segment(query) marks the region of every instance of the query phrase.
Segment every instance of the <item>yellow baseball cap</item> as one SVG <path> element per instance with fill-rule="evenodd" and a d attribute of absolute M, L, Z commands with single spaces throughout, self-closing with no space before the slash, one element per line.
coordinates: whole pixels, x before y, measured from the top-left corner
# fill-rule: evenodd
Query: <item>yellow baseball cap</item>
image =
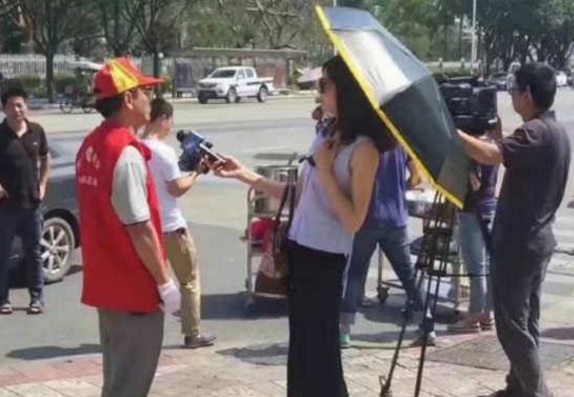
<path fill-rule="evenodd" d="M 93 91 L 97 100 L 117 96 L 125 92 L 139 87 L 152 86 L 164 83 L 163 79 L 143 75 L 126 57 L 118 57 L 109 61 L 95 74 L 93 82 Z"/>

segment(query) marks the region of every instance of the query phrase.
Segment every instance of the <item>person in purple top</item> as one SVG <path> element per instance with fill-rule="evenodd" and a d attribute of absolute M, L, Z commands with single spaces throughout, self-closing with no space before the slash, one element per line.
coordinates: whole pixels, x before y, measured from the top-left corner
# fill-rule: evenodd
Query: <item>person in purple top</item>
<path fill-rule="evenodd" d="M 406 205 L 405 192 L 407 188 L 406 173 L 409 161 L 403 149 L 397 146 L 395 149 L 381 154 L 374 188 L 367 216 L 360 230 L 355 234 L 352 252 L 348 266 L 346 284 L 341 316 L 341 347 L 350 347 L 350 327 L 354 324 L 357 311 L 363 295 L 364 285 L 371 258 L 378 244 L 388 258 L 408 297 L 416 311 L 423 311 L 423 299 L 420 289 L 416 286 L 414 267 L 411 259 L 408 232 L 408 213 Z M 414 167 L 409 167 L 411 174 L 411 178 L 416 177 Z M 429 340 L 434 342 L 434 333 L 430 333 Z"/>
<path fill-rule="evenodd" d="M 459 241 L 462 257 L 470 278 L 470 300 L 468 313 L 464 318 L 448 327 L 450 331 L 461 333 L 472 333 L 491 330 L 494 324 L 492 315 L 493 307 L 489 276 L 489 266 L 490 256 L 488 247 L 490 235 L 496 207 L 495 193 L 499 166 L 494 166 L 474 164 L 470 174 L 470 186 L 466 196 L 463 209 L 459 215 Z"/>

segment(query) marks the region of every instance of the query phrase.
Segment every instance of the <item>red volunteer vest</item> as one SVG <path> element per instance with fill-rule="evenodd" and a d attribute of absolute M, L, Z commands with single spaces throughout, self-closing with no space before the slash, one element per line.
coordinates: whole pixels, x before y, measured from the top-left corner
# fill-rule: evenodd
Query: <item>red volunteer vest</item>
<path fill-rule="evenodd" d="M 126 229 L 116 214 L 111 201 L 114 168 L 123 149 L 130 144 L 138 149 L 146 161 L 151 157 L 150 151 L 140 143 L 131 131 L 114 123 L 105 121 L 84 139 L 76 158 L 76 184 L 79 206 L 79 218 L 83 267 L 83 282 L 82 303 L 98 308 L 134 312 L 151 312 L 158 309 L 160 301 L 156 283 L 135 251 Z M 151 175 L 148 169 L 146 180 L 147 200 L 153 225 L 161 241 L 161 226 L 157 199 Z"/>

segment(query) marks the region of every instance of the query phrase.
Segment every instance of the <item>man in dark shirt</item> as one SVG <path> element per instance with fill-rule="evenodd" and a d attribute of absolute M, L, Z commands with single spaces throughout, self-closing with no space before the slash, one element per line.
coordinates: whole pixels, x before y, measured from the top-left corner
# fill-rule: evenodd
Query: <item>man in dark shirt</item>
<path fill-rule="evenodd" d="M 564 127 L 556 121 L 553 113 L 549 110 L 553 104 L 556 91 L 555 71 L 549 66 L 537 62 L 521 66 L 515 73 L 513 83 L 509 89 L 515 111 L 522 117 L 524 124 L 511 135 L 504 139 L 499 127 L 495 143 L 484 142 L 459 131 L 463 144 L 468 154 L 478 162 L 489 165 L 505 164 L 506 170 L 497 207 L 492 236 L 492 257 L 491 274 L 493 286 L 496 326 L 499 340 L 511 364 L 510 372 L 507 377 L 507 388 L 491 395 L 498 397 L 547 397 L 551 396 L 544 380 L 538 352 L 541 285 L 556 242 L 552 230 L 554 216 L 562 201 L 568 176 L 571 147 Z"/>
<path fill-rule="evenodd" d="M 40 245 L 41 235 L 41 210 L 40 205 L 45 194 L 50 164 L 46 135 L 42 127 L 27 120 L 27 93 L 19 88 L 10 88 L 2 94 L 1 101 L 6 117 L 0 126 L 0 314 L 11 314 L 13 310 L 9 298 L 9 286 L 8 267 L 14 236 L 20 236 L 23 248 L 29 291 L 31 299 L 28 309 L 28 314 L 41 314 L 43 310 L 43 274 Z"/>

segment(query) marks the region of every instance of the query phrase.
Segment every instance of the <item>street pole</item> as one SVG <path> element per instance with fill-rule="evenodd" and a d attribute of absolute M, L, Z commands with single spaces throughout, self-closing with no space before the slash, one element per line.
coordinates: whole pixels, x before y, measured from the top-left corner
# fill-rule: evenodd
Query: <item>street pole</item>
<path fill-rule="evenodd" d="M 471 74 L 474 70 L 474 68 L 477 61 L 477 39 L 476 24 L 477 4 L 477 0 L 473 0 L 472 23 L 472 31 L 471 54 Z"/>

